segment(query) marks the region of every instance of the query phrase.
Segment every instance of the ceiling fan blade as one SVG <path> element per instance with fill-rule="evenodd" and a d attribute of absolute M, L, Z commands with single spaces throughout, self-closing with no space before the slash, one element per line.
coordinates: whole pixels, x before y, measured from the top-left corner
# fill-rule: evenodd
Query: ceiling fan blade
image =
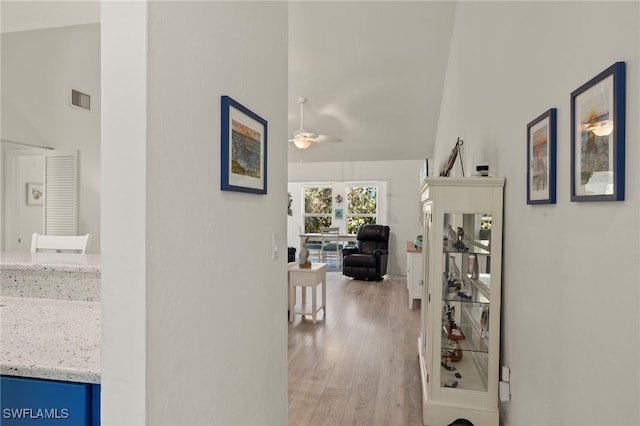
<path fill-rule="evenodd" d="M 311 142 L 315 142 L 315 139 L 313 138 L 295 137 L 294 138 L 287 140 L 290 142 L 304 142 L 306 141 Z"/>
<path fill-rule="evenodd" d="M 329 136 L 327 135 L 317 135 L 317 136 L 314 141 L 315 142 L 321 143 L 322 142 L 341 142 L 342 140 L 341 138 Z"/>
<path fill-rule="evenodd" d="M 300 129 L 294 132 L 294 138 L 299 138 L 314 139 L 318 136 L 314 133 L 303 129 Z"/>

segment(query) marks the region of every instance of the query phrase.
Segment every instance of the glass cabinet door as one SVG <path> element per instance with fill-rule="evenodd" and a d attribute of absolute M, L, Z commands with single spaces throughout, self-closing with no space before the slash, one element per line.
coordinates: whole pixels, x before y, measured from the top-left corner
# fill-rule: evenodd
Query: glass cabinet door
<path fill-rule="evenodd" d="M 442 299 L 440 383 L 441 387 L 462 389 L 487 392 L 488 387 L 489 319 L 491 278 L 490 264 L 491 234 L 491 215 L 479 213 L 444 213 L 442 267 Z"/>
<path fill-rule="evenodd" d="M 431 240 L 430 236 L 432 220 L 432 203 L 426 203 L 423 207 L 423 234 L 422 239 L 423 243 L 422 270 L 422 277 L 424 284 L 421 305 L 421 340 L 420 347 L 421 355 L 426 358 L 428 355 L 428 348 L 432 338 L 432 333 L 429 325 L 429 301 L 430 301 L 428 284 L 426 285 L 429 274 L 429 265 L 428 256 L 432 249 L 430 245 Z M 425 374 L 429 374 L 429 371 L 425 371 Z"/>

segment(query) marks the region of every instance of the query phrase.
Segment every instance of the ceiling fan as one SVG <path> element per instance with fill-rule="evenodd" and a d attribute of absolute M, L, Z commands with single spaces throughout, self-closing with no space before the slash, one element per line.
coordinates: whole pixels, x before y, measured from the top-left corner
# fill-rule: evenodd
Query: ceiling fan
<path fill-rule="evenodd" d="M 313 133 L 304 129 L 303 121 L 304 117 L 304 103 L 306 103 L 307 99 L 301 96 L 298 100 L 300 104 L 300 128 L 293 133 L 293 138 L 288 141 L 292 142 L 297 148 L 302 150 L 307 149 L 314 143 L 331 142 L 340 142 L 342 139 L 335 137 Z"/>

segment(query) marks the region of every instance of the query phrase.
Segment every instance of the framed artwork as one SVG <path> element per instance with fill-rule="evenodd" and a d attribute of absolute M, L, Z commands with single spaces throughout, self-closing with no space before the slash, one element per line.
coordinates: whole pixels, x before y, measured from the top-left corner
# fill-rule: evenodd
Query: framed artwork
<path fill-rule="evenodd" d="M 571 93 L 571 201 L 624 201 L 625 169 L 625 112 L 626 66 L 624 62 L 617 62 Z"/>
<path fill-rule="evenodd" d="M 221 103 L 221 190 L 244 192 L 258 194 L 267 194 L 267 121 L 228 96 L 221 96 Z"/>
<path fill-rule="evenodd" d="M 43 183 L 26 183 L 26 205 L 43 205 L 44 196 Z"/>
<path fill-rule="evenodd" d="M 339 208 L 340 209 L 335 209 L 335 219 L 340 220 L 344 219 L 343 218 L 343 209 Z"/>
<path fill-rule="evenodd" d="M 527 126 L 527 204 L 555 204 L 556 200 L 556 156 L 557 112 L 556 108 L 552 108 L 542 114 L 532 121 Z"/>

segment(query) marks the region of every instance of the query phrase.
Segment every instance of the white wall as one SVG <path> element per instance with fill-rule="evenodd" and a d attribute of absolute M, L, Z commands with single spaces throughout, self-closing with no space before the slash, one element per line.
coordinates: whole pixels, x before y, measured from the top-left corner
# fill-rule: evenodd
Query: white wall
<path fill-rule="evenodd" d="M 486 160 L 495 174 L 506 177 L 505 206 L 502 363 L 512 368 L 511 401 L 501 405 L 505 425 L 639 425 L 640 386 L 639 253 L 638 158 L 639 121 L 640 11 L 638 2 L 459 2 L 457 12 L 434 156 L 438 165 L 445 160 L 458 135 L 465 135 L 465 169 Z M 627 63 L 627 84 L 626 201 L 620 202 L 570 203 L 570 93 L 619 59 Z M 558 108 L 557 204 L 533 206 L 526 205 L 526 124 L 551 107 Z"/>
<path fill-rule="evenodd" d="M 388 224 L 391 229 L 389 245 L 390 253 L 388 268 L 388 274 L 406 275 L 406 241 L 415 239 L 421 230 L 418 189 L 418 175 L 423 160 L 401 160 L 397 161 L 333 162 L 297 163 L 288 163 L 288 182 L 319 182 L 370 181 L 383 180 L 388 182 L 387 192 L 388 212 L 388 218 L 384 224 Z M 290 245 L 299 246 L 297 222 L 289 220 L 288 241 Z M 298 204 L 291 207 L 301 209 Z"/>
<path fill-rule="evenodd" d="M 126 425 L 137 426 L 146 424 L 147 410 L 146 379 L 147 375 L 146 322 L 147 256 L 146 206 L 147 172 L 147 3 L 143 1 L 131 2 L 101 2 L 101 52 L 103 105 L 102 112 L 101 153 L 103 185 L 101 211 L 102 215 L 101 330 L 101 425 Z"/>
<path fill-rule="evenodd" d="M 100 70 L 100 24 L 88 24 L 60 28 L 2 33 L 2 139 L 65 150 L 80 150 L 80 183 L 79 234 L 91 233 L 93 237 L 90 252 L 99 254 L 101 245 L 100 222 Z M 71 88 L 91 95 L 91 112 L 68 106 Z"/>
<path fill-rule="evenodd" d="M 133 94 L 143 97 L 130 124 L 136 132 L 127 142 L 135 145 L 135 159 L 126 161 L 122 171 L 112 147 L 104 161 L 105 176 L 115 180 L 109 183 L 110 204 L 104 210 L 104 221 L 111 231 L 116 225 L 131 228 L 121 210 L 129 208 L 115 189 L 135 195 L 133 221 L 136 226 L 134 252 L 135 281 L 121 282 L 103 277 L 103 286 L 113 286 L 109 301 L 103 327 L 110 331 L 102 340 L 109 357 L 103 358 L 103 396 L 106 424 L 134 423 L 161 424 L 240 424 L 281 425 L 287 423 L 287 321 L 286 298 L 286 182 L 287 6 L 286 2 L 148 2 L 148 32 L 141 11 L 136 20 L 128 18 L 127 4 L 103 5 L 103 39 L 106 84 L 117 91 L 105 98 L 105 113 L 103 145 L 113 143 L 120 134 L 115 118 L 120 116 L 117 84 L 132 71 L 137 79 Z M 229 95 L 268 121 L 268 195 L 257 195 L 220 191 L 220 95 Z M 145 373 L 135 372 L 135 395 L 128 402 L 115 392 L 128 389 L 130 368 L 117 351 L 126 351 L 132 337 L 144 343 L 135 343 L 135 362 Z M 116 253 L 123 250 L 110 239 L 103 249 L 103 257 L 111 259 L 110 268 L 122 272 L 132 264 Z M 125 321 L 116 315 L 120 302 L 135 326 L 128 337 L 116 333 Z M 137 66 L 131 71 L 119 47 L 132 54 Z M 273 233 L 281 250 L 277 259 L 271 259 Z M 130 35 L 138 51 L 125 46 Z M 142 397 L 146 420 L 138 410 Z M 118 411 L 138 416 L 132 421 Z M 143 43 L 149 43 L 146 64 Z M 132 291 L 136 300 L 128 300 Z M 123 45 L 111 44 L 122 39 Z M 131 175 L 132 187 L 126 181 Z"/>
<path fill-rule="evenodd" d="M 0 8 L 1 12 L 0 16 L 1 22 L 0 29 L 3 33 L 8 32 L 57 27 L 63 27 L 80 24 L 95 23 L 100 22 L 100 0 L 87 0 L 70 2 L 66 1 L 54 1 L 46 0 L 40 1 L 30 0 L 28 1 L 2 1 Z"/>

